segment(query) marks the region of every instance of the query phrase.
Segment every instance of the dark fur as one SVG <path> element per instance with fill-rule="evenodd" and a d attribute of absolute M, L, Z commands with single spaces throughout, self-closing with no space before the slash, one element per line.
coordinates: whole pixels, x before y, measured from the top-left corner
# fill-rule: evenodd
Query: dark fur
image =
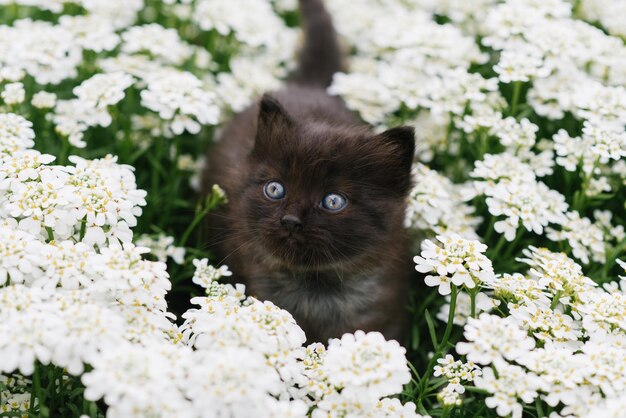
<path fill-rule="evenodd" d="M 307 36 L 301 57 L 301 66 L 284 89 L 264 96 L 260 101 L 234 117 L 221 136 L 221 140 L 209 154 L 209 164 L 203 182 L 206 191 L 214 182 L 225 188 L 229 201 L 227 207 L 211 216 L 209 233 L 212 247 L 232 269 L 237 280 L 246 284 L 249 293 L 263 300 L 270 300 L 290 312 L 305 331 L 309 341 L 323 341 L 359 329 L 380 331 L 388 338 L 401 339 L 406 331 L 408 284 L 412 271 L 407 239 L 403 225 L 406 196 L 411 186 L 410 170 L 414 149 L 413 128 L 395 128 L 378 135 L 356 118 L 339 98 L 326 95 L 324 87 L 331 81 L 332 73 L 340 70 L 341 57 L 330 19 L 320 0 L 300 0 Z M 320 206 L 321 199 L 329 192 L 339 192 L 347 197 L 348 206 L 340 213 L 329 213 Z M 285 199 L 273 201 L 264 196 L 263 187 L 267 180 L 277 179 L 285 183 Z M 285 214 L 302 220 L 302 227 L 291 231 L 281 225 L 281 219 Z"/>

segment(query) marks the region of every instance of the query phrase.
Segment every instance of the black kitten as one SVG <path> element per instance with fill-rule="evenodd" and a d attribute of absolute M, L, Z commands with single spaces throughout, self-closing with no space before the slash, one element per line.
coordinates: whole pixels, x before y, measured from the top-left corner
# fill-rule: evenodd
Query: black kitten
<path fill-rule="evenodd" d="M 411 186 L 410 170 L 414 152 L 414 133 L 411 127 L 398 127 L 377 135 L 354 116 L 340 99 L 326 94 L 325 88 L 331 81 L 333 73 L 341 70 L 341 54 L 330 19 L 321 0 L 300 0 L 300 6 L 304 21 L 306 37 L 299 68 L 283 90 L 267 95 L 234 118 L 224 131 L 221 140 L 209 154 L 209 164 L 203 182 L 206 191 L 216 182 L 225 189 L 229 200 L 228 207 L 210 217 L 209 224 L 212 247 L 233 270 L 235 279 L 244 283 L 249 294 L 263 300 L 270 300 L 292 313 L 310 341 L 322 341 L 359 329 L 380 331 L 388 338 L 401 339 L 406 330 L 408 290 L 412 270 L 407 238 L 403 225 L 406 198 Z"/>

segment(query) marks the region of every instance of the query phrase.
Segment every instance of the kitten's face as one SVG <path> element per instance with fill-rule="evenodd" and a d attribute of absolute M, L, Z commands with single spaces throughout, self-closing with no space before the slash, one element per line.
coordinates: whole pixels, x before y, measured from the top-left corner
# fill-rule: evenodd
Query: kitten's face
<path fill-rule="evenodd" d="M 257 139 L 250 163 L 250 179 L 242 197 L 241 214 L 244 227 L 270 262 L 296 269 L 313 269 L 334 268 L 357 261 L 363 255 L 373 251 L 402 225 L 405 206 L 404 200 L 410 186 L 410 166 L 413 154 L 413 131 L 407 128 L 399 128 L 380 135 L 374 135 L 360 128 L 335 128 L 318 124 L 304 125 L 292 120 L 277 103 L 264 104 L 271 109 L 265 109 L 262 101 Z"/>

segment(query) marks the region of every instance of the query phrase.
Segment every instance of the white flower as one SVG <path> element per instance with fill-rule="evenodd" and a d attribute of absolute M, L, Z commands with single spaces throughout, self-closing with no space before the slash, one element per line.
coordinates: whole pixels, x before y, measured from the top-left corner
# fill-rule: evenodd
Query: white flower
<path fill-rule="evenodd" d="M 353 400 L 342 393 L 333 392 L 325 397 L 316 404 L 317 408 L 312 411 L 311 418 L 339 418 L 347 416 L 353 416 L 357 417 L 368 416 L 366 411 L 373 409 L 373 405 Z"/>
<path fill-rule="evenodd" d="M 384 337 L 379 332 L 371 332 L 366 334 L 362 331 L 357 331 L 353 334 L 346 334 L 340 339 L 331 339 L 328 348 L 324 362 L 323 368 L 328 375 L 329 382 L 334 385 L 343 388 L 342 395 L 355 399 L 371 397 L 377 398 L 398 393 L 402 390 L 402 386 L 410 380 L 410 373 L 406 363 L 405 350 L 397 341 L 385 341 Z"/>
<path fill-rule="evenodd" d="M 108 415 L 119 417 L 130 416 L 134 414 L 159 416 L 176 415 L 176 411 L 191 411 L 190 402 L 179 387 L 184 365 L 190 360 L 191 354 L 188 347 L 154 343 L 146 346 L 123 343 L 107 349 L 93 360 L 93 369 L 82 376 L 81 380 L 86 387 L 84 397 L 89 400 L 95 401 L 101 398 L 109 405 Z M 191 388 L 201 388 L 200 381 L 195 379 Z"/>
<path fill-rule="evenodd" d="M 119 55 L 107 58 L 103 58 L 98 61 L 99 67 L 103 69 L 106 72 L 124 72 L 142 80 L 165 74 L 172 69 L 143 55 L 131 55 L 120 53 Z M 145 84 L 143 81 L 137 85 L 144 86 Z"/>
<path fill-rule="evenodd" d="M 42 109 L 50 109 L 55 107 L 57 97 L 56 94 L 43 91 L 41 91 L 34 94 L 32 98 L 31 103 L 35 108 Z"/>
<path fill-rule="evenodd" d="M 166 262 L 168 257 L 172 258 L 175 263 L 183 265 L 185 253 L 185 248 L 173 246 L 175 238 L 161 233 L 155 238 L 147 234 L 143 234 L 135 241 L 138 246 L 149 248 L 151 253 L 161 262 Z"/>
<path fill-rule="evenodd" d="M 546 234 L 547 238 L 554 241 L 562 241 L 566 240 L 572 249 L 572 254 L 584 264 L 589 264 L 591 258 L 595 262 L 604 263 L 606 255 L 603 231 L 587 218 L 581 218 L 578 212 L 574 211 L 566 212 L 566 220 L 561 222 L 560 231 L 553 228 L 546 228 Z"/>
<path fill-rule="evenodd" d="M 501 53 L 499 62 L 493 68 L 498 75 L 499 80 L 504 83 L 519 82 L 527 82 L 531 79 L 536 78 L 542 78 L 547 76 L 551 73 L 551 68 L 545 65 L 541 52 L 537 49 L 524 46 L 511 49 L 506 49 Z"/>
<path fill-rule="evenodd" d="M 189 72 L 171 72 L 171 73 L 153 78 L 148 81 L 148 89 L 141 91 L 142 105 L 149 109 L 159 113 L 160 117 L 167 120 L 174 119 L 175 115 L 179 114 L 193 117 L 199 124 L 208 125 L 216 124 L 219 120 L 220 112 L 215 102 L 216 97 L 213 93 L 203 88 L 203 83 Z"/>
<path fill-rule="evenodd" d="M 126 27 L 136 21 L 137 13 L 145 7 L 144 0 L 81 0 L 81 4 L 87 11 L 91 15 L 97 16 L 106 20 L 117 29 Z"/>
<path fill-rule="evenodd" d="M 101 248 L 100 253 L 92 257 L 87 268 L 95 282 L 92 288 L 104 291 L 110 296 L 115 298 L 120 304 L 131 307 L 144 306 L 150 309 L 166 310 L 167 304 L 165 300 L 166 293 L 171 289 L 171 285 L 165 263 L 143 260 L 141 255 L 149 251 L 147 248 L 137 247 L 130 243 L 125 243 L 120 247 L 111 247 Z"/>
<path fill-rule="evenodd" d="M 529 149 L 536 143 L 536 132 L 540 129 L 526 118 L 521 119 L 519 122 L 513 117 L 508 117 L 497 122 L 489 129 L 490 133 L 499 137 L 501 143 L 506 147 L 517 149 Z"/>
<path fill-rule="evenodd" d="M 71 232 L 73 227 L 77 221 L 75 214 L 71 209 L 76 202 L 71 189 L 65 186 L 69 177 L 68 168 L 56 166 L 41 166 L 36 169 L 38 175 L 36 181 L 11 182 L 4 202 L 0 207 L 0 216 L 9 216 L 19 220 L 19 228 L 35 235 L 44 234 L 50 230 L 55 232 L 57 237 L 67 238 Z M 46 231 L 46 227 L 51 229 Z"/>
<path fill-rule="evenodd" d="M 611 192 L 612 188 L 608 178 L 604 176 L 601 176 L 597 178 L 590 178 L 587 190 L 585 190 L 585 194 L 590 197 L 601 195 L 606 192 L 606 193 Z"/>
<path fill-rule="evenodd" d="M 577 342 L 582 336 L 579 325 L 575 323 L 573 318 L 557 310 L 553 310 L 543 307 L 538 307 L 530 303 L 520 306 L 510 305 L 510 314 L 513 318 L 517 319 L 521 326 L 529 330 L 536 339 L 544 341 L 548 341 L 560 343 Z"/>
<path fill-rule="evenodd" d="M 420 415 L 415 412 L 416 407 L 414 403 L 408 402 L 403 405 L 401 403 L 397 398 L 385 398 L 376 404 L 375 414 L 374 412 L 371 417 L 390 418 L 429 418 L 429 417 Z"/>
<path fill-rule="evenodd" d="M 90 299 L 89 293 L 84 291 L 66 292 L 43 292 L 37 288 L 29 288 L 19 285 L 14 285 L 0 289 L 0 300 L 2 308 L 0 312 L 0 332 L 11 335 L 11 338 L 0 341 L 0 371 L 8 373 L 18 370 L 25 375 L 32 374 L 36 360 L 45 365 L 51 363 L 66 369 L 73 374 L 83 373 L 83 363 L 92 363 L 100 357 L 101 353 L 123 341 L 124 320 L 114 312 L 101 304 Z"/>
<path fill-rule="evenodd" d="M 66 79 L 77 75 L 77 68 L 82 60 L 82 49 L 74 40 L 74 35 L 66 29 L 60 26 L 40 20 L 22 19 L 16 21 L 12 26 L 0 25 L 0 38 L 3 42 L 0 46 L 0 66 L 12 68 L 17 71 L 23 71 L 34 77 L 36 82 L 41 85 L 50 84 L 57 84 Z"/>
<path fill-rule="evenodd" d="M 572 172 L 576 171 L 578 165 L 582 163 L 583 171 L 588 174 L 592 172 L 596 161 L 596 156 L 590 152 L 591 143 L 590 145 L 588 138 L 572 137 L 564 130 L 560 129 L 553 137 L 555 145 L 555 149 L 557 156 L 555 161 L 559 165 Z"/>
<path fill-rule="evenodd" d="M 122 242 L 129 242 L 133 236 L 129 228 L 135 226 L 142 211 L 141 207 L 146 204 L 146 192 L 137 188 L 133 168 L 127 165 L 117 164 L 117 157 L 108 155 L 102 159 L 88 160 L 75 156 L 68 158 L 77 166 L 74 172 L 68 180 L 69 184 L 75 187 L 74 196 L 81 202 L 74 210 L 77 218 L 85 221 L 85 233 L 83 241 L 92 245 L 97 244 L 102 245 L 105 241 L 116 242 L 113 238 Z M 76 228 L 80 237 L 80 228 Z"/>
<path fill-rule="evenodd" d="M 510 300 L 515 303 L 532 304 L 543 307 L 548 307 L 550 304 L 550 299 L 547 294 L 547 287 L 545 281 L 541 281 L 536 277 L 526 277 L 519 273 L 509 274 L 505 273 L 494 281 L 488 287 L 494 290 L 495 296 L 503 299 Z"/>
<path fill-rule="evenodd" d="M 222 277 L 227 277 L 233 274 L 228 270 L 228 266 L 223 265 L 218 268 L 208 264 L 209 260 L 205 258 L 203 259 L 193 259 L 193 265 L 195 266 L 195 270 L 192 281 L 197 284 L 208 289 L 210 288 L 211 283 L 218 281 Z"/>
<path fill-rule="evenodd" d="M 416 164 L 413 168 L 413 175 L 416 183 L 409 195 L 408 207 L 406 212 L 405 225 L 420 230 L 428 229 L 440 235 L 454 233 L 468 239 L 477 239 L 478 237 L 474 229 L 480 223 L 480 218 L 473 215 L 474 209 L 464 202 L 464 187 L 454 184 L 447 178 L 422 164 Z"/>
<path fill-rule="evenodd" d="M 59 19 L 59 24 L 73 35 L 73 39 L 76 44 L 80 45 L 83 49 L 98 52 L 113 50 L 120 43 L 120 38 L 115 32 L 115 28 L 110 20 L 102 16 L 94 15 L 89 15 L 85 16 L 81 15 L 76 16 L 62 15 Z"/>
<path fill-rule="evenodd" d="M 264 356 L 256 350 L 239 348 L 221 349 L 213 351 L 197 351 L 193 356 L 187 370 L 189 374 L 188 381 L 195 384 L 185 385 L 184 392 L 192 401 L 196 414 L 201 415 L 209 411 L 216 416 L 222 416 L 244 417 L 256 415 L 270 416 L 266 408 L 277 408 L 270 399 L 272 395 L 279 395 L 284 389 L 284 384 L 276 370 L 268 364 Z"/>
<path fill-rule="evenodd" d="M 13 82 L 5 85 L 3 90 L 0 96 L 6 104 L 11 105 L 15 105 L 24 102 L 25 98 L 25 94 L 24 85 L 20 82 Z"/>
<path fill-rule="evenodd" d="M 479 242 L 466 240 L 455 234 L 447 237 L 437 236 L 437 240 L 442 243 L 443 247 L 438 246 L 429 240 L 423 240 L 421 256 L 414 257 L 417 272 L 426 273 L 433 272 L 437 275 L 428 275 L 425 279 L 427 286 L 439 286 L 439 293 L 445 295 L 450 293 L 450 283 L 459 286 L 464 286 L 471 289 L 482 283 L 488 283 L 495 278 L 491 261 L 482 254 L 486 251 L 487 247 Z"/>
<path fill-rule="evenodd" d="M 510 413 L 513 418 L 522 418 L 522 406 L 518 400 L 519 397 L 524 403 L 531 403 L 539 396 L 538 391 L 546 388 L 544 381 L 532 372 L 526 372 L 521 367 L 503 362 L 497 365 L 497 378 L 493 369 L 489 367 L 483 369 L 483 376 L 476 378 L 476 387 L 486 390 L 494 395 L 485 400 L 486 405 L 490 408 L 494 408 L 499 416 L 509 416 Z"/>
<path fill-rule="evenodd" d="M 458 406 L 462 404 L 462 399 L 461 401 L 460 393 L 454 390 L 455 386 L 454 384 L 448 384 L 441 389 L 437 394 L 437 398 L 443 405 L 448 406 Z"/>
<path fill-rule="evenodd" d="M 415 100 L 415 104 L 423 106 L 430 109 L 434 113 L 451 113 L 457 115 L 463 115 L 468 104 L 476 102 L 478 103 L 485 102 L 491 99 L 492 95 L 497 89 L 497 79 L 485 79 L 481 75 L 474 73 L 470 73 L 462 68 L 456 68 L 443 71 L 440 76 L 429 80 L 429 84 L 423 83 L 419 90 L 423 90 Z M 411 107 L 412 103 L 410 99 L 407 104 Z"/>
<path fill-rule="evenodd" d="M 149 54 L 165 63 L 182 64 L 191 56 L 192 52 L 190 46 L 181 40 L 176 29 L 167 29 L 160 25 L 155 23 L 139 26 L 134 26 L 130 28 L 122 34 L 123 43 L 122 46 L 122 51 L 126 53 L 148 52 Z"/>
<path fill-rule="evenodd" d="M 482 373 L 481 369 L 472 362 L 464 363 L 459 360 L 454 360 L 453 356 L 448 354 L 444 357 L 437 360 L 438 364 L 434 366 L 433 376 L 437 377 L 442 376 L 448 380 L 448 384 L 443 392 L 449 394 L 452 398 L 454 395 L 450 392 L 455 392 L 462 395 L 465 391 L 465 387 L 460 383 L 474 381 L 476 377 L 481 375 Z"/>
<path fill-rule="evenodd" d="M 116 104 L 124 98 L 124 91 L 133 84 L 134 79 L 130 75 L 120 72 L 113 72 L 115 73 L 97 74 L 84 81 L 78 86 L 73 89 L 74 93 L 83 104 L 85 106 L 93 107 L 98 109 L 102 109 Z"/>
<path fill-rule="evenodd" d="M 623 414 L 626 407 L 626 397 L 624 396 L 609 398 L 604 402 L 599 405 L 593 405 L 588 412 L 583 418 L 593 418 L 597 417 L 610 418 L 620 418 Z"/>
<path fill-rule="evenodd" d="M 112 118 L 105 108 L 99 108 L 84 103 L 80 100 L 76 99 L 58 100 L 53 113 L 47 115 L 52 122 L 56 125 L 55 130 L 62 135 L 67 137 L 71 145 L 81 149 L 87 146 L 83 140 L 84 132 L 91 127 L 97 126 L 108 127 L 112 123 Z M 91 100 L 97 100 L 92 97 Z"/>
<path fill-rule="evenodd" d="M 617 160 L 623 157 L 626 157 L 626 133 L 623 129 L 619 130 L 607 129 L 600 126 L 595 126 L 589 123 L 585 123 L 583 130 L 583 134 L 590 139 L 591 142 L 590 151 L 599 158 L 599 161 L 604 164 L 608 163 L 610 159 Z"/>
<path fill-rule="evenodd" d="M 607 336 L 617 334 L 626 335 L 626 295 L 619 292 L 607 292 L 598 289 L 597 291 L 589 292 L 585 293 L 583 303 L 578 304 L 574 310 L 575 314 L 582 317 L 582 326 L 586 330 L 587 334 L 599 339 L 607 338 Z"/>
<path fill-rule="evenodd" d="M 468 360 L 479 364 L 502 363 L 504 359 L 509 360 L 515 360 L 524 356 L 536 346 L 534 340 L 528 337 L 525 330 L 522 330 L 514 318 L 510 317 L 501 318 L 497 316 L 484 313 L 477 318 L 469 318 L 463 334 L 468 342 L 459 342 L 456 346 L 457 352 L 462 355 L 466 355 Z"/>
<path fill-rule="evenodd" d="M 222 105 L 231 108 L 234 112 L 239 112 L 245 109 L 254 98 L 260 96 L 264 92 L 278 89 L 281 85 L 280 76 L 285 76 L 284 71 L 277 67 L 276 59 L 272 57 L 254 55 L 252 56 L 245 55 L 241 56 L 235 56 L 230 62 L 230 72 L 222 72 L 217 75 L 216 82 L 215 91 Z"/>
<path fill-rule="evenodd" d="M 284 24 L 273 11 L 269 2 L 263 1 L 249 3 L 244 0 L 201 0 L 196 3 L 192 19 L 205 31 L 214 29 L 223 36 L 232 32 L 237 39 L 254 47 L 258 47 L 262 45 L 270 45 L 275 42 L 280 35 L 286 32 Z M 241 10 L 246 10 L 246 13 L 241 13 Z"/>
<path fill-rule="evenodd" d="M 353 73 L 348 74 L 340 73 L 336 73 L 333 78 L 333 82 L 327 92 L 332 95 L 340 95 L 345 100 L 348 107 L 353 110 L 358 111 L 362 118 L 369 123 L 374 124 L 378 124 L 382 122 L 387 114 L 400 107 L 400 100 L 385 86 L 377 81 L 376 77 L 372 75 Z"/>
<path fill-rule="evenodd" d="M 21 116 L 11 113 L 0 113 L 0 158 L 2 158 L 4 154 L 11 154 L 15 151 L 32 147 L 34 144 L 35 133 L 32 129 L 32 123 Z"/>
<path fill-rule="evenodd" d="M 543 183 L 536 180 L 532 168 L 512 155 L 491 155 L 487 154 L 484 160 L 476 162 L 476 168 L 469 174 L 475 178 L 484 178 L 473 183 L 478 193 L 483 193 L 487 196 L 486 201 L 490 213 L 495 216 L 506 216 L 501 220 L 495 222 L 494 227 L 495 231 L 504 234 L 506 241 L 514 241 L 520 223 L 524 228 L 537 234 L 543 234 L 544 228 L 550 223 L 560 224 L 564 219 L 564 214 L 568 206 L 562 194 L 549 188 Z"/>
<path fill-rule="evenodd" d="M 214 291 L 206 298 L 192 298 L 192 303 L 200 305 L 200 309 L 190 309 L 182 316 L 186 320 L 181 330 L 190 344 L 201 350 L 210 350 L 222 347 L 240 347 L 252 349 L 267 356 L 269 362 L 274 365 L 285 379 L 292 379 L 296 373 L 295 355 L 286 354 L 279 356 L 273 354 L 296 349 L 301 346 L 307 338 L 289 313 L 277 307 L 269 301 L 262 302 L 250 297 L 242 304 L 245 297 L 241 287 L 235 288 L 229 285 L 223 285 L 222 292 Z"/>
<path fill-rule="evenodd" d="M 626 237 L 626 233 L 623 225 L 619 225 L 613 226 L 612 222 L 613 214 L 608 210 L 603 211 L 599 210 L 595 210 L 593 214 L 596 220 L 595 224 L 603 230 L 605 236 L 605 240 L 608 242 L 615 240 L 615 241 L 620 242 Z"/>
<path fill-rule="evenodd" d="M 18 417 L 19 416 L 27 416 L 30 408 L 30 403 L 31 393 L 12 393 L 7 391 L 2 393 L 2 400 L 0 403 L 0 413 L 19 413 Z M 7 379 L 3 375 L 0 379 Z M 0 380 L 0 383 L 5 383 L 1 380 Z M 37 405 L 37 402 L 34 403 Z"/>
<path fill-rule="evenodd" d="M 561 296 L 561 302 L 568 301 L 564 298 L 572 297 L 576 300 L 586 293 L 594 288 L 597 284 L 589 278 L 583 275 L 581 266 L 579 265 L 562 253 L 554 253 L 545 248 L 537 248 L 529 245 L 528 249 L 522 251 L 525 257 L 517 260 L 530 266 L 529 277 L 537 282 L 543 288 L 548 289 L 551 294 Z"/>
<path fill-rule="evenodd" d="M 65 367 L 70 374 L 78 375 L 84 372 L 84 364 L 93 364 L 103 351 L 113 348 L 117 344 L 122 343 L 126 324 L 124 318 L 99 302 L 89 300 L 88 293 L 84 292 L 75 292 L 71 293 L 59 292 L 49 301 L 50 308 L 46 311 L 50 315 L 58 315 L 65 327 L 61 334 L 62 338 L 53 343 L 51 362 L 60 367 Z"/>
<path fill-rule="evenodd" d="M 0 284 L 13 283 L 31 283 L 35 278 L 39 267 L 42 263 L 41 257 L 43 244 L 34 236 L 25 232 L 16 229 L 16 225 L 12 226 L 6 225 L 0 225 Z"/>
<path fill-rule="evenodd" d="M 49 289 L 54 288 L 58 285 L 66 289 L 77 289 L 81 286 L 88 286 L 92 280 L 87 271 L 90 263 L 90 257 L 93 253 L 93 249 L 89 246 L 83 243 L 74 243 L 71 241 L 61 241 L 59 242 L 53 242 L 43 247 L 40 256 L 44 260 L 41 264 L 41 268 L 43 272 L 32 284 L 33 287 L 41 287 L 45 289 Z"/>

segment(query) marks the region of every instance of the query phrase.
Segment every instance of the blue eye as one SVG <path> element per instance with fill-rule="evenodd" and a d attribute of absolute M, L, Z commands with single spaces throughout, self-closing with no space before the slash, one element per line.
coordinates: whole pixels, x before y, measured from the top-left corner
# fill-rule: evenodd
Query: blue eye
<path fill-rule="evenodd" d="M 269 199 L 276 200 L 282 199 L 285 195 L 285 190 L 284 186 L 281 182 L 273 180 L 275 181 L 270 181 L 265 184 L 264 189 L 265 194 Z"/>
<path fill-rule="evenodd" d="M 323 208 L 331 212 L 337 212 L 343 210 L 347 205 L 347 200 L 342 195 L 335 193 L 330 193 L 325 196 L 322 201 L 321 204 Z"/>

